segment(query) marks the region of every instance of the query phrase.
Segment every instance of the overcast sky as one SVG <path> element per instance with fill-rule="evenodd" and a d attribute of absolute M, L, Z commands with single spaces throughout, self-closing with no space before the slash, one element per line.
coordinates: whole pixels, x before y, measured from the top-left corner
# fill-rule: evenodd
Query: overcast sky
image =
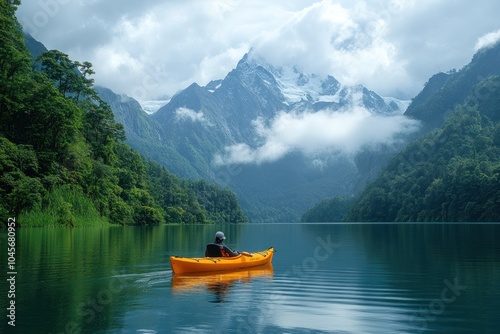
<path fill-rule="evenodd" d="M 344 84 L 362 84 L 381 95 L 407 99 L 414 97 L 433 73 L 464 67 L 470 60 L 481 38 L 489 33 L 488 38 L 498 37 L 500 26 L 500 1 L 484 0 L 372 0 L 361 1 L 343 0 L 332 1 L 292 0 L 71 0 L 23 0 L 17 16 L 24 28 L 49 49 L 59 49 L 75 60 L 92 62 L 96 71 L 95 82 L 139 99 L 153 99 L 170 95 L 194 82 L 204 85 L 213 79 L 223 78 L 251 47 L 273 64 L 295 64 L 306 72 L 332 75 Z"/>

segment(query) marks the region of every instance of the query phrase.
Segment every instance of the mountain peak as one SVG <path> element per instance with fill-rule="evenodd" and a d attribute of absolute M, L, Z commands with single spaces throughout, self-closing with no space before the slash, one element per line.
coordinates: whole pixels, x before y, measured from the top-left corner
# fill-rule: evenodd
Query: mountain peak
<path fill-rule="evenodd" d="M 272 65 L 252 50 L 245 54 L 231 74 L 238 75 L 244 84 L 251 89 L 263 90 L 263 86 L 275 91 L 287 109 L 301 109 L 318 110 L 328 108 L 334 110 L 338 110 L 348 105 L 361 105 L 375 113 L 400 113 L 405 110 L 400 110 L 397 103 L 386 103 L 384 99 L 373 92 L 360 85 L 350 87 L 343 85 L 331 75 L 321 75 L 314 73 L 306 73 L 295 65 Z"/>
<path fill-rule="evenodd" d="M 239 62 L 238 61 L 237 67 L 239 66 L 243 66 L 247 63 L 248 63 L 250 57 L 250 53 L 254 52 L 251 49 L 249 52 L 245 54 Z"/>
<path fill-rule="evenodd" d="M 137 130 L 148 129 L 138 144 L 149 151 L 148 155 L 161 159 L 168 169 L 182 176 L 210 179 L 235 188 L 246 204 L 248 213 L 254 217 L 264 217 L 270 212 L 283 211 L 287 217 L 295 217 L 318 196 L 325 196 L 326 187 L 315 189 L 314 185 L 328 183 L 337 189 L 350 189 L 352 185 L 351 177 L 358 172 L 356 163 L 342 156 L 340 152 L 345 148 L 349 155 L 367 145 L 374 147 L 396 132 L 405 132 L 410 125 L 399 116 L 393 118 L 376 116 L 400 113 L 395 102 L 385 99 L 361 85 L 353 86 L 343 85 L 332 76 L 306 73 L 296 66 L 271 64 L 250 50 L 224 79 L 211 81 L 203 87 L 195 83 L 175 94 L 165 106 L 149 117 L 152 125 L 132 124 Z M 298 195 L 303 196 L 304 191 L 308 191 L 307 200 L 298 206 L 289 207 L 288 203 L 295 203 Z M 391 123 L 389 127 L 374 127 L 368 131 L 366 124 L 378 124 L 387 120 Z M 267 200 L 271 191 L 278 199 L 272 203 Z M 377 135 L 366 137 L 366 132 L 377 132 Z M 292 190 L 285 193 L 284 188 Z"/>

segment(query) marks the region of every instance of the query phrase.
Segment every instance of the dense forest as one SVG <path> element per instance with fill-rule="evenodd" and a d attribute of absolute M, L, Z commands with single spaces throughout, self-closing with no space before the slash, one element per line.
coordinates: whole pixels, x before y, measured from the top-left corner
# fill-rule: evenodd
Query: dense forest
<path fill-rule="evenodd" d="M 156 163 L 144 159 L 123 142 L 125 138 L 123 126 L 115 121 L 111 108 L 99 96 L 94 89 L 92 76 L 94 72 L 91 63 L 74 61 L 62 52 L 54 50 L 45 52 L 33 60 L 25 45 L 22 30 L 15 17 L 15 12 L 21 1 L 1 0 L 0 6 L 0 217 L 5 223 L 8 217 L 15 216 L 17 224 L 24 226 L 64 225 L 69 226 L 92 224 L 153 225 L 163 223 L 243 222 L 247 220 L 234 194 L 228 190 L 207 183 L 181 180 Z"/>
<path fill-rule="evenodd" d="M 500 221 L 500 122 L 500 77 L 493 77 L 479 84 L 467 104 L 459 106 L 450 114 L 443 127 L 427 135 L 408 146 L 402 153 L 395 156 L 379 177 L 364 190 L 346 217 L 346 221 L 408 221 L 451 222 Z"/>

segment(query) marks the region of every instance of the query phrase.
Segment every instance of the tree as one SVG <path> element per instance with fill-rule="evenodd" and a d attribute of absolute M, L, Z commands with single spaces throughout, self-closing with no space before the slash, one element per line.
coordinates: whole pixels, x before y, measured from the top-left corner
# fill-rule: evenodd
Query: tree
<path fill-rule="evenodd" d="M 43 53 L 36 59 L 41 65 L 42 71 L 51 79 L 64 97 L 72 96 L 76 100 L 83 88 L 81 82 L 81 75 L 77 70 L 79 63 L 70 60 L 67 54 L 57 50 L 51 50 Z"/>
<path fill-rule="evenodd" d="M 115 122 L 113 114 L 108 104 L 106 103 L 95 94 L 92 98 L 81 102 L 80 105 L 84 112 L 83 120 L 84 124 L 83 134 L 91 147 L 95 159 L 100 160 L 106 163 L 110 163 L 115 160 L 114 147 L 117 142 L 125 140 L 125 134 L 122 124 Z"/>

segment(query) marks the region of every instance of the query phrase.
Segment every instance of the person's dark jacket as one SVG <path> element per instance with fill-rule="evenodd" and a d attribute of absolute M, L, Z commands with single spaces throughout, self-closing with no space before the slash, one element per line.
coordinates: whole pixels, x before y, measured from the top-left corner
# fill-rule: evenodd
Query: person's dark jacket
<path fill-rule="evenodd" d="M 228 247 L 223 243 L 214 243 L 207 245 L 207 246 L 205 254 L 206 257 L 216 257 L 220 256 L 225 257 L 233 257 L 239 255 L 239 252 L 233 250 Z M 218 246 L 220 250 L 220 254 L 209 253 L 211 252 L 210 248 L 211 249 L 210 245 Z"/>

